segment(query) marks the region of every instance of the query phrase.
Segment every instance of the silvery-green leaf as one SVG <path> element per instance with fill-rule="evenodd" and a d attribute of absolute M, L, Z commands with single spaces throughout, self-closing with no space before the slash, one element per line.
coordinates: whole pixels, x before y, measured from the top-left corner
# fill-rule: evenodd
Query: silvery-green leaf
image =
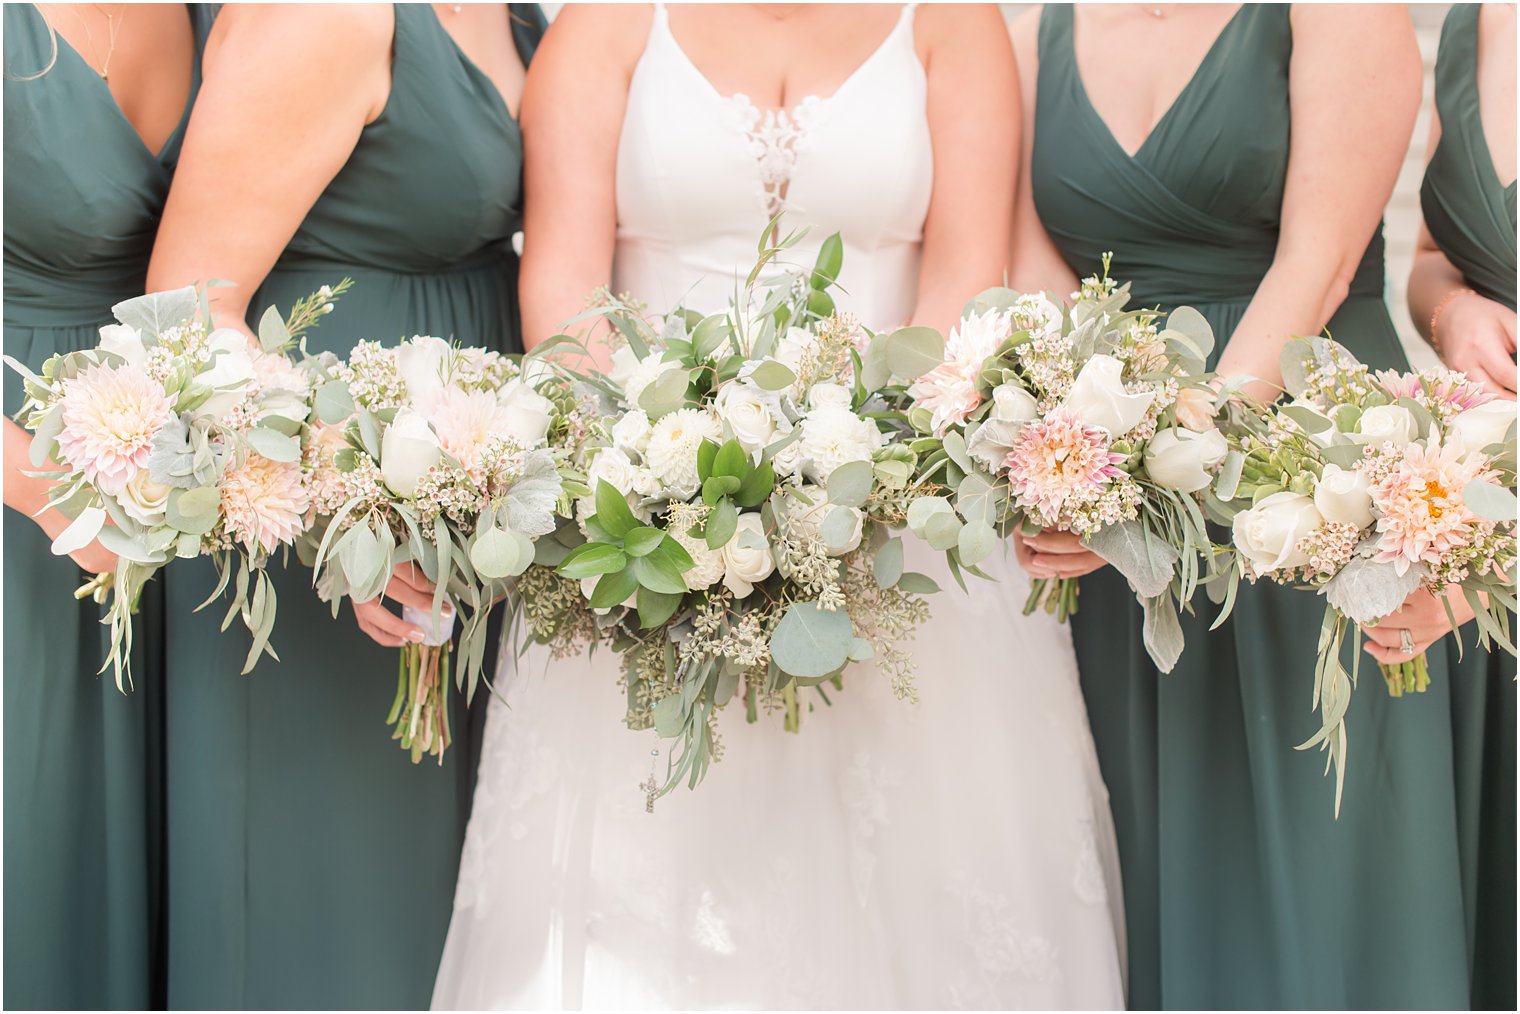
<path fill-rule="evenodd" d="M 200 554 L 200 536 L 193 534 L 185 533 L 178 536 L 175 545 L 175 557 L 184 559 L 195 558 Z"/>
<path fill-rule="evenodd" d="M 681 696 L 671 695 L 657 702 L 652 709 L 652 719 L 657 733 L 663 738 L 674 738 L 680 735 L 685 725 L 685 716 L 683 710 Z"/>
<path fill-rule="evenodd" d="M 960 467 L 963 472 L 970 473 L 974 471 L 968 456 L 966 442 L 962 434 L 952 429 L 946 432 L 942 440 L 942 446 L 951 459 Z"/>
<path fill-rule="evenodd" d="M 1007 496 L 1007 487 L 995 486 L 981 474 L 973 472 L 962 479 L 957 490 L 956 506 L 961 516 L 968 522 L 979 522 L 991 526 L 998 523 L 1002 505 Z"/>
<path fill-rule="evenodd" d="M 478 532 L 469 550 L 469 559 L 477 574 L 486 579 L 501 579 L 521 572 L 520 564 L 523 560 L 522 542 L 514 538 L 510 532 L 494 526 Z"/>
<path fill-rule="evenodd" d="M 916 532 L 920 532 L 932 517 L 942 513 L 954 513 L 947 499 L 936 496 L 934 497 L 921 497 L 913 501 L 908 507 L 906 520 L 910 529 Z"/>
<path fill-rule="evenodd" d="M 31 464 L 34 468 L 42 468 L 49 459 L 54 445 L 63 427 L 63 403 L 54 404 L 39 423 L 30 444 L 28 456 Z"/>
<path fill-rule="evenodd" d="M 1137 595 L 1143 599 L 1156 597 L 1166 590 L 1173 576 L 1173 568 L 1179 557 L 1178 551 L 1147 531 L 1143 524 L 1136 520 L 1100 528 L 1087 539 L 1088 547 L 1124 575 Z"/>
<path fill-rule="evenodd" d="M 335 380 L 322 384 L 315 393 L 314 409 L 319 420 L 330 425 L 336 425 L 349 418 L 356 410 L 348 385 L 344 382 Z"/>
<path fill-rule="evenodd" d="M 1168 673 L 1172 671 L 1184 648 L 1184 635 L 1169 595 L 1162 594 L 1155 597 L 1142 599 L 1144 617 L 1143 628 L 1143 639 L 1148 653 L 1161 672 Z"/>
<path fill-rule="evenodd" d="M 1283 380 L 1283 387 L 1292 398 L 1301 397 L 1307 388 L 1307 375 L 1316 366 L 1316 358 L 1314 346 L 1302 339 L 1294 339 L 1284 344 L 1279 357 L 1279 365 Z"/>
<path fill-rule="evenodd" d="M 718 314 L 704 318 L 692 332 L 691 339 L 695 356 L 699 360 L 706 360 L 726 339 L 731 331 L 725 315 Z"/>
<path fill-rule="evenodd" d="M 339 542 L 337 553 L 353 595 L 358 601 L 368 601 L 378 596 L 388 582 L 388 574 L 391 569 L 389 554 L 383 551 L 380 540 L 367 524 L 357 524 Z"/>
<path fill-rule="evenodd" d="M 1411 566 L 1401 577 L 1392 562 L 1379 562 L 1359 556 L 1350 560 L 1324 587 L 1323 592 L 1329 604 L 1358 624 L 1373 623 L 1398 609 L 1409 595 L 1418 588 L 1424 574 L 1423 566 Z"/>
<path fill-rule="evenodd" d="M 220 493 L 215 487 L 205 486 L 170 494 L 167 502 L 166 521 L 178 531 L 195 535 L 202 535 L 214 528 L 217 522 L 220 504 Z"/>
<path fill-rule="evenodd" d="M 1237 449 L 1232 449 L 1226 455 L 1215 481 L 1215 495 L 1221 500 L 1232 500 L 1238 491 L 1245 458 L 1243 453 Z"/>
<path fill-rule="evenodd" d="M 381 460 L 382 438 L 382 433 L 379 421 L 372 411 L 365 410 L 357 413 L 358 429 L 365 452 L 377 463 Z"/>
<path fill-rule="evenodd" d="M 539 450 L 529 454 L 525 460 L 523 474 L 508 490 L 503 499 L 507 525 L 512 530 L 534 538 L 550 534 L 556 527 L 555 509 L 563 487 L 563 481 L 550 452 Z"/>
<path fill-rule="evenodd" d="M 96 535 L 102 546 L 122 559 L 135 563 L 151 566 L 158 566 L 167 562 L 168 556 L 163 550 L 155 551 L 146 546 L 141 538 L 134 538 L 118 528 L 110 526 L 103 526 Z"/>
<path fill-rule="evenodd" d="M 892 539 L 884 544 L 877 550 L 873 562 L 874 577 L 879 587 L 888 588 L 894 586 L 902 575 L 904 562 L 903 545 L 900 539 Z"/>
<path fill-rule="evenodd" d="M 103 527 L 107 516 L 105 510 L 94 506 L 84 508 L 79 514 L 58 536 L 52 543 L 52 554 L 60 556 L 66 556 L 85 547 L 94 540 Z"/>
<path fill-rule="evenodd" d="M 782 391 L 790 388 L 797 380 L 796 374 L 784 364 L 775 360 L 766 360 L 758 365 L 748 376 L 761 389 L 769 391 Z"/>
<path fill-rule="evenodd" d="M 281 314 L 274 306 L 269 306 L 259 320 L 258 333 L 261 347 L 267 353 L 275 354 L 293 339 Z"/>
<path fill-rule="evenodd" d="M 862 358 L 861 385 L 866 391 L 875 391 L 885 387 L 891 378 L 891 371 L 886 358 L 886 335 L 879 335 L 871 339 Z"/>
<path fill-rule="evenodd" d="M 832 503 L 845 507 L 860 507 L 868 498 L 874 484 L 874 469 L 871 461 L 851 461 L 838 466 L 829 476 L 827 482 L 828 499 Z"/>
<path fill-rule="evenodd" d="M 932 548 L 938 551 L 945 551 L 957 546 L 963 523 L 953 512 L 941 512 L 934 515 L 927 521 L 924 527 L 923 536 Z"/>
<path fill-rule="evenodd" d="M 820 534 L 829 549 L 836 552 L 844 550 L 854 538 L 857 519 L 853 511 L 844 507 L 839 507 L 830 511 L 820 528 Z"/>
<path fill-rule="evenodd" d="M 896 585 L 901 591 L 914 594 L 932 594 L 940 591 L 939 585 L 931 578 L 924 574 L 916 572 L 907 572 L 902 574 Z"/>
<path fill-rule="evenodd" d="M 146 294 L 115 304 L 112 308 L 113 315 L 119 322 L 136 327 L 155 336 L 170 328 L 184 324 L 194 317 L 198 308 L 198 297 L 195 287 L 189 286 L 183 288 Z"/>
<path fill-rule="evenodd" d="M 294 462 L 300 459 L 300 446 L 298 441 L 265 426 L 259 425 L 251 428 L 245 434 L 248 444 L 260 455 L 270 460 L 280 462 Z"/>
<path fill-rule="evenodd" d="M 640 395 L 639 407 L 643 409 L 652 421 L 684 407 L 689 383 L 689 372 L 683 368 L 664 372 L 655 382 L 650 384 Z"/>
<path fill-rule="evenodd" d="M 705 540 L 710 550 L 719 550 L 732 538 L 737 528 L 738 512 L 731 499 L 725 496 L 718 503 L 708 518 L 705 527 Z"/>
<path fill-rule="evenodd" d="M 864 638 L 857 637 L 853 639 L 849 655 L 849 660 L 858 662 L 869 660 L 875 656 L 875 650 L 870 641 Z"/>
<path fill-rule="evenodd" d="M 1508 489 L 1483 479 L 1473 479 L 1466 484 L 1463 491 L 1464 498 L 1468 506 L 1478 515 L 1492 521 L 1515 521 L 1517 516 L 1517 500 L 1513 492 Z"/>
<path fill-rule="evenodd" d="M 941 364 L 944 358 L 944 338 L 931 327 L 913 326 L 899 329 L 889 334 L 884 347 L 886 364 L 893 375 L 906 380 L 916 379 Z"/>
<path fill-rule="evenodd" d="M 1191 306 L 1179 306 L 1168 315 L 1166 322 L 1166 330 L 1180 333 L 1195 352 L 1199 360 L 1206 360 L 1214 348 L 1215 340 L 1212 328 L 1205 317 Z"/>
<path fill-rule="evenodd" d="M 773 660 L 782 671 L 794 677 L 809 678 L 826 676 L 842 668 L 848 660 L 854 639 L 854 633 L 847 612 L 842 609 L 831 611 L 820 609 L 815 602 L 802 602 L 791 605 L 771 636 L 770 645 Z"/>
<path fill-rule="evenodd" d="M 958 538 L 959 555 L 962 563 L 969 566 L 974 566 L 986 559 L 991 555 L 996 543 L 996 535 L 993 529 L 983 521 L 977 520 L 966 524 L 959 533 Z"/>
<path fill-rule="evenodd" d="M 1302 406 L 1284 405 L 1279 408 L 1280 413 L 1286 416 L 1307 433 L 1314 434 L 1323 432 L 1332 428 L 1334 424 L 1329 418 Z"/>
<path fill-rule="evenodd" d="M 1348 442 L 1335 444 L 1318 449 L 1320 456 L 1328 463 L 1337 465 L 1343 468 L 1351 468 L 1364 457 L 1362 446 L 1358 444 Z"/>

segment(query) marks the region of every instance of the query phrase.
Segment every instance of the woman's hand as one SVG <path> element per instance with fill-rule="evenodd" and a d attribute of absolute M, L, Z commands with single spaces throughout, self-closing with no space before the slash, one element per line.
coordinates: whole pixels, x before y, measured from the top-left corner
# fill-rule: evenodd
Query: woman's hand
<path fill-rule="evenodd" d="M 1401 607 L 1374 626 L 1362 626 L 1368 638 L 1363 649 L 1382 665 L 1400 665 L 1420 656 L 1433 644 L 1453 629 L 1444 604 L 1422 587 L 1410 595 Z M 1448 593 L 1448 600 L 1459 627 L 1474 618 L 1474 614 L 1462 593 L 1454 589 Z"/>
<path fill-rule="evenodd" d="M 400 618 L 386 608 L 383 600 L 387 598 L 405 606 L 431 613 L 435 587 L 412 562 L 399 564 L 393 571 L 391 579 L 381 596 L 368 602 L 354 604 L 354 611 L 359 627 L 364 633 L 381 646 L 394 648 L 423 642 L 426 636 L 421 628 Z M 453 607 L 446 601 L 442 608 L 442 617 L 447 620 Z"/>
<path fill-rule="evenodd" d="M 14 421 L 6 419 L 4 423 L 4 504 L 28 517 L 44 531 L 50 540 L 55 539 L 69 526 L 71 520 L 49 505 L 48 490 L 52 484 L 50 480 L 27 474 L 32 435 Z M 95 539 L 69 556 L 83 569 L 92 574 L 115 570 L 118 558 Z M 40 471 L 56 471 L 60 466 L 48 460 Z"/>
<path fill-rule="evenodd" d="M 1516 311 L 1473 292 L 1454 297 L 1441 309 L 1436 331 L 1443 361 L 1453 369 L 1465 373 L 1471 380 L 1482 383 L 1486 390 L 1502 399 L 1516 400 Z"/>
<path fill-rule="evenodd" d="M 1106 565 L 1105 561 L 1082 544 L 1079 537 L 1069 532 L 1042 531 L 1032 536 L 1016 536 L 1014 540 L 1015 553 L 1020 563 L 1031 576 L 1040 579 L 1076 578 L 1097 570 Z"/>

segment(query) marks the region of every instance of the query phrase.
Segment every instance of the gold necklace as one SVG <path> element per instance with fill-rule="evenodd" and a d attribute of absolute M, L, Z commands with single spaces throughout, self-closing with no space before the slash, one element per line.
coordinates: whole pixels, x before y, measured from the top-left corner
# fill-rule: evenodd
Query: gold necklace
<path fill-rule="evenodd" d="M 109 14 L 100 4 L 90 4 L 108 23 L 108 46 L 103 63 L 98 72 L 104 81 L 109 82 L 109 73 L 110 65 L 118 44 L 119 34 L 127 13 L 127 4 L 119 4 L 115 15 Z M 93 32 L 88 21 L 78 9 L 74 7 L 74 12 L 85 32 L 88 49 L 94 50 Z"/>

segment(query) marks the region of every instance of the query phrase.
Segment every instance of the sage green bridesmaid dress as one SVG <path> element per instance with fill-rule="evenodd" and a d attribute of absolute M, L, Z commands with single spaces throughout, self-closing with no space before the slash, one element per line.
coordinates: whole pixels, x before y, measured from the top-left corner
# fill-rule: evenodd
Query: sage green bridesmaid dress
<path fill-rule="evenodd" d="M 174 651 L 169 663 L 169 1006 L 197 1008 L 426 1008 L 445 938 L 473 781 L 470 738 L 457 695 L 454 727 L 461 735 L 444 762 L 415 765 L 391 739 L 385 720 L 393 695 L 398 652 L 374 644 L 358 629 L 349 606 L 334 620 L 294 557 L 276 578 L 279 606 L 274 640 L 282 660 L 264 659 L 249 676 L 238 675 L 249 642 L 240 628 L 218 633 L 219 614 L 190 612 L 212 586 L 210 576 L 169 582 L 168 595 Z M 348 275 L 356 284 L 309 337 L 310 348 L 346 354 L 360 338 L 393 342 L 418 332 L 508 352 L 520 349 L 512 236 L 520 224 L 521 138 L 517 124 L 490 79 L 464 56 L 427 4 L 396 4 L 391 92 L 382 114 L 363 130 L 351 157 L 317 201 L 251 304 L 250 320 Z M 536 5 L 513 5 L 515 42 L 526 62 L 545 24 Z"/>
<path fill-rule="evenodd" d="M 1452 675 L 1452 695 L 1464 703 L 1453 711 L 1470 722 L 1454 731 L 1463 756 L 1458 768 L 1459 790 L 1471 819 L 1462 829 L 1477 847 L 1463 850 L 1464 889 L 1477 903 L 1468 912 L 1467 937 L 1473 958 L 1473 1008 L 1514 1010 L 1516 1002 L 1516 664 L 1508 654 L 1478 650 L 1471 625 L 1463 631 L 1465 650 L 1459 659 L 1454 639 L 1446 638 L 1440 646 Z M 1435 74 L 1435 100 L 1443 131 L 1428 164 L 1420 196 L 1425 220 L 1435 242 L 1473 290 L 1514 310 L 1516 306 L 1516 182 L 1505 185 L 1496 174 L 1480 116 L 1477 74 L 1478 4 L 1454 5 L 1443 26 Z"/>
<path fill-rule="evenodd" d="M 1188 648 L 1173 673 L 1158 674 L 1142 647 L 1141 617 L 1130 591 L 1110 567 L 1083 579 L 1073 630 L 1083 688 L 1117 827 L 1129 930 L 1131 1006 L 1145 1008 L 1461 1008 L 1469 1004 L 1468 898 L 1464 883 L 1479 801 L 1462 790 L 1478 761 L 1462 748 L 1463 731 L 1482 724 L 1484 704 L 1456 694 L 1445 660 L 1432 656 L 1430 692 L 1392 701 L 1368 658 L 1348 716 L 1350 759 L 1339 821 L 1322 754 L 1293 750 L 1319 727 L 1309 705 L 1322 603 L 1313 596 L 1266 584 L 1243 586 L 1231 619 L 1216 632 L 1206 630 L 1216 609 L 1200 595 L 1196 616 L 1183 618 Z M 1211 322 L 1221 347 L 1235 329 L 1275 256 L 1289 147 L 1290 6 L 1245 4 L 1228 23 L 1181 94 L 1133 156 L 1123 151 L 1088 98 L 1074 58 L 1072 7 L 1048 4 L 1041 15 L 1032 180 L 1035 203 L 1045 228 L 1078 277 L 1097 271 L 1103 251 L 1114 251 L 1114 277 L 1133 281 L 1133 305 L 1194 306 Z M 1382 231 L 1372 241 L 1328 330 L 1363 361 L 1379 368 L 1407 365 L 1384 301 Z"/>
<path fill-rule="evenodd" d="M 9 508 L 4 511 L 4 1006 L 8 1008 L 138 1008 L 163 1004 L 162 680 L 160 588 L 149 588 L 139 613 L 133 659 L 136 688 L 122 695 L 110 675 L 96 675 L 109 649 L 100 607 L 72 598 L 85 576 L 70 559 L 52 556 L 48 539 L 32 520 Z M 61 36 L 55 36 L 33 4 L 6 4 L 4 11 L 4 352 L 35 370 L 52 354 L 93 347 L 114 303 L 142 293 L 151 248 L 180 147 L 184 118 L 158 153 L 149 151 L 103 80 Z M 4 378 L 4 411 L 13 417 L 23 402 L 20 377 L 7 368 Z M 209 17 L 204 7 L 189 5 L 198 51 Z M 198 55 L 192 62 L 186 119 L 199 81 Z"/>

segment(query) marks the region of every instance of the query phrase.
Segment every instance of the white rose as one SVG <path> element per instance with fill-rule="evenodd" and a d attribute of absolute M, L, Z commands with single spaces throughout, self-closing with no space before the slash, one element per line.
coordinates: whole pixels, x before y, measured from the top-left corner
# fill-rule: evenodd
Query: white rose
<path fill-rule="evenodd" d="M 697 591 L 703 590 L 723 579 L 725 574 L 725 563 L 721 553 L 708 548 L 705 540 L 698 539 L 687 533 L 671 533 L 672 537 L 685 549 L 694 561 L 694 566 L 681 575 L 689 590 Z"/>
<path fill-rule="evenodd" d="M 639 406 L 640 398 L 647 388 L 668 373 L 681 369 L 680 364 L 675 362 L 663 362 L 656 353 L 638 363 L 623 386 L 629 404 L 635 407 Z"/>
<path fill-rule="evenodd" d="M 1038 418 L 1039 414 L 1037 401 L 1022 387 L 1011 382 L 997 387 L 993 392 L 993 406 L 989 418 L 1002 422 L 1026 422 Z"/>
<path fill-rule="evenodd" d="M 208 347 L 214 356 L 197 378 L 198 382 L 217 391 L 192 413 L 197 417 L 222 417 L 243 400 L 254 381 L 255 371 L 247 338 L 241 332 L 228 328 L 214 330 L 208 338 Z"/>
<path fill-rule="evenodd" d="M 631 346 L 625 344 L 620 346 L 613 352 L 607 377 L 614 383 L 621 387 L 626 387 L 627 382 L 640 362 Z"/>
<path fill-rule="evenodd" d="M 744 383 L 733 382 L 725 385 L 719 392 L 714 405 L 718 415 L 728 426 L 734 437 L 747 453 L 753 454 L 764 449 L 776 438 L 777 422 L 767 402 L 755 389 Z"/>
<path fill-rule="evenodd" d="M 779 339 L 774 358 L 796 373 L 800 367 L 805 354 L 816 344 L 816 337 L 805 328 L 790 327 Z"/>
<path fill-rule="evenodd" d="M 1256 575 L 1273 570 L 1303 566 L 1308 563 L 1308 556 L 1296 548 L 1300 541 L 1323 524 L 1324 520 L 1309 497 L 1301 494 L 1284 491 L 1270 495 L 1254 508 L 1236 514 L 1232 528 L 1232 540 Z"/>
<path fill-rule="evenodd" d="M 1215 397 L 1212 391 L 1205 388 L 1185 388 L 1179 391 L 1174 408 L 1176 420 L 1181 426 L 1196 432 L 1215 430 Z"/>
<path fill-rule="evenodd" d="M 813 410 L 800 424 L 802 434 L 800 439 L 803 473 L 815 482 L 824 482 L 842 464 L 852 461 L 870 461 L 875 450 L 884 444 L 885 438 L 872 421 L 864 419 L 843 408 L 830 407 Z"/>
<path fill-rule="evenodd" d="M 752 592 L 753 586 L 769 577 L 774 570 L 774 561 L 766 538 L 760 514 L 747 512 L 739 517 L 737 530 L 720 552 L 725 567 L 724 584 L 737 598 L 745 598 Z"/>
<path fill-rule="evenodd" d="M 504 418 L 506 433 L 522 443 L 526 447 L 534 447 L 545 439 L 554 414 L 554 404 L 531 388 L 528 384 L 520 379 L 514 379 L 505 383 L 497 394 L 498 403 L 505 409 Z"/>
<path fill-rule="evenodd" d="M 613 447 L 597 450 L 587 469 L 588 484 L 594 493 L 601 481 L 605 481 L 626 496 L 637 490 L 639 469 L 622 449 Z"/>
<path fill-rule="evenodd" d="M 1361 529 L 1371 525 L 1374 518 L 1369 480 L 1361 470 L 1345 469 L 1333 464 L 1326 464 L 1314 492 L 1314 505 L 1327 522 L 1352 524 Z"/>
<path fill-rule="evenodd" d="M 644 411 L 636 409 L 619 418 L 611 428 L 610 435 L 615 445 L 628 451 L 641 455 L 646 451 L 651 430 L 651 425 L 647 415 Z"/>
<path fill-rule="evenodd" d="M 685 499 L 698 490 L 697 458 L 698 448 L 705 439 L 721 443 L 722 431 L 717 419 L 705 411 L 688 407 L 662 416 L 652 427 L 645 459 L 647 465 L 676 498 Z"/>
<path fill-rule="evenodd" d="M 1358 433 L 1348 434 L 1353 442 L 1380 444 L 1390 442 L 1399 447 L 1406 446 L 1418 438 L 1419 427 L 1414 416 L 1408 409 L 1398 405 L 1384 405 L 1370 408 L 1363 412 L 1357 425 Z"/>
<path fill-rule="evenodd" d="M 1504 441 L 1511 426 L 1515 425 L 1517 416 L 1516 402 L 1495 400 L 1460 413 L 1449 421 L 1448 441 L 1460 445 L 1465 451 L 1481 451 L 1484 447 Z"/>
<path fill-rule="evenodd" d="M 126 360 L 128 364 L 140 366 L 146 362 L 148 353 L 141 334 L 137 328 L 124 324 L 113 324 L 99 328 L 99 348 L 103 351 L 117 355 Z"/>
<path fill-rule="evenodd" d="M 846 507 L 828 502 L 825 488 L 812 484 L 805 484 L 797 491 L 813 502 L 805 503 L 798 499 L 793 500 L 787 524 L 804 534 L 819 535 L 823 525 L 835 510 L 846 510 L 852 514 L 854 522 L 851 536 L 844 545 L 837 549 L 828 549 L 828 555 L 836 557 L 846 555 L 858 548 L 862 539 L 864 515 L 859 509 Z"/>
<path fill-rule="evenodd" d="M 1085 426 L 1102 428 L 1114 439 L 1124 436 L 1142 420 L 1155 397 L 1153 390 L 1135 394 L 1127 393 L 1122 380 L 1123 363 L 1110 355 L 1095 355 L 1082 367 L 1059 409 L 1073 415 Z"/>
<path fill-rule="evenodd" d="M 1159 430 L 1147 444 L 1144 454 L 1145 468 L 1152 481 L 1163 487 L 1189 493 L 1203 489 L 1210 484 L 1214 470 L 1222 463 L 1228 451 L 1228 442 L 1216 429 L 1201 433 L 1178 427 Z"/>
<path fill-rule="evenodd" d="M 166 515 L 167 500 L 172 487 L 152 480 L 148 468 L 142 468 L 128 481 L 118 495 L 118 501 L 128 515 L 145 526 L 152 527 L 162 522 Z"/>
<path fill-rule="evenodd" d="M 797 474 L 803 464 L 802 443 L 801 438 L 793 440 L 771 456 L 771 462 L 775 475 L 780 478 L 790 477 Z"/>
<path fill-rule="evenodd" d="M 848 411 L 851 407 L 852 397 L 850 390 L 842 385 L 827 383 L 821 383 L 813 386 L 808 394 L 810 408 L 814 410 L 836 408 Z"/>
<path fill-rule="evenodd" d="M 387 486 L 402 497 L 413 497 L 419 481 L 431 467 L 441 461 L 442 451 L 438 438 L 424 417 L 410 408 L 401 408 L 382 436 L 381 455 L 381 470 Z"/>
<path fill-rule="evenodd" d="M 423 405 L 437 396 L 443 390 L 451 350 L 448 342 L 441 338 L 430 336 L 414 336 L 396 348 L 397 372 L 405 387 L 408 399 L 415 405 Z"/>

